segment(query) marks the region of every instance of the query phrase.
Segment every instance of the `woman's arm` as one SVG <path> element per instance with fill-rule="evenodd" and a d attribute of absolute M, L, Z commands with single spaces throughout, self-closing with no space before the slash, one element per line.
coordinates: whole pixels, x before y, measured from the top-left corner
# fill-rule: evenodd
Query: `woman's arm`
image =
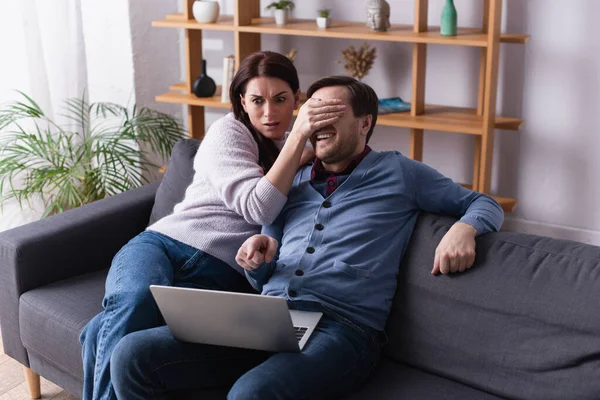
<path fill-rule="evenodd" d="M 288 193 L 298 168 L 301 164 L 301 157 L 307 141 L 311 136 L 315 132 L 319 129 L 335 123 L 343 113 L 346 106 L 341 104 L 341 100 L 323 100 L 309 99 L 301 107 L 291 132 L 282 149 L 276 161 L 266 175 L 268 181 L 284 195 Z"/>
<path fill-rule="evenodd" d="M 199 148 L 194 161 L 194 166 L 197 176 L 204 178 L 226 207 L 243 217 L 248 223 L 256 225 L 270 225 L 286 203 L 287 197 L 267 180 L 262 169 L 258 163 L 258 146 L 248 129 L 240 122 L 234 119 L 232 115 L 228 115 L 212 124 L 208 131 Z"/>

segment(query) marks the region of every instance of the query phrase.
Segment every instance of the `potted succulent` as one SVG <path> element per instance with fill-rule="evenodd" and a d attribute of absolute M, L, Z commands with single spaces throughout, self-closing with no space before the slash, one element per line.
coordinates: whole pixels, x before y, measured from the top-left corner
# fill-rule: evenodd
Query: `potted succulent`
<path fill-rule="evenodd" d="M 281 1 L 274 2 L 268 5 L 265 9 L 274 9 L 275 23 L 278 25 L 283 25 L 287 24 L 289 17 L 289 11 L 294 10 L 294 2 L 287 0 L 279 0 Z"/>
<path fill-rule="evenodd" d="M 329 28 L 331 25 L 331 20 L 329 17 L 330 13 L 330 9 L 320 9 L 322 10 L 318 10 L 318 16 L 316 20 L 318 28 Z"/>

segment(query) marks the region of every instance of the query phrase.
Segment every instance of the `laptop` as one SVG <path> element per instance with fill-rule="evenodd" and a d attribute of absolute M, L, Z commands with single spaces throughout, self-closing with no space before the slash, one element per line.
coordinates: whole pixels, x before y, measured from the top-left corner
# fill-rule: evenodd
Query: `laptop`
<path fill-rule="evenodd" d="M 284 298 L 251 294 L 155 285 L 151 285 L 150 290 L 171 332 L 176 339 L 187 342 L 253 349 L 274 352 L 300 352 L 307 343 L 322 315 L 320 312 L 311 312 L 288 309 L 287 302 Z"/>

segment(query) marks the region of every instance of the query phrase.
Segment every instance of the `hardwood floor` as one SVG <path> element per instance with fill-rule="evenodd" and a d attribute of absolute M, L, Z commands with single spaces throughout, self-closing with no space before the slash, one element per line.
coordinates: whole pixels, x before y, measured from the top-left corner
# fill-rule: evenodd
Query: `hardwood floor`
<path fill-rule="evenodd" d="M 4 354 L 2 339 L 0 335 L 0 400 L 30 400 L 29 392 L 21 364 Z M 78 400 L 76 397 L 71 395 L 53 383 L 41 377 L 41 399 L 66 400 Z"/>

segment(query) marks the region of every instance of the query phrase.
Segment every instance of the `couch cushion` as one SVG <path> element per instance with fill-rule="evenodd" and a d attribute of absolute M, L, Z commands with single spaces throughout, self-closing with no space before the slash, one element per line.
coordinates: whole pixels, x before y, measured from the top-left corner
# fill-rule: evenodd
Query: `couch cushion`
<path fill-rule="evenodd" d="M 493 233 L 477 238 L 476 265 L 465 273 L 452 276 L 434 276 L 430 274 L 436 246 L 455 220 L 426 214 L 420 217 L 400 269 L 397 292 L 387 329 L 390 340 L 383 353 L 394 359 L 490 392 L 503 397 L 537 399 L 598 399 L 600 392 L 600 317 L 600 248 L 579 243 L 509 232 Z"/>
<path fill-rule="evenodd" d="M 427 400 L 431 399 L 442 400 L 497 400 L 501 398 L 445 378 L 383 358 L 380 362 L 366 386 L 357 394 L 349 398 L 349 400 L 369 400 L 373 399 L 384 400 L 398 400 L 402 399 L 419 400 Z"/>
<path fill-rule="evenodd" d="M 149 225 L 172 213 L 175 205 L 183 200 L 187 188 L 192 181 L 194 174 L 193 164 L 195 155 L 200 144 L 200 140 L 194 139 L 184 139 L 175 144 L 173 148 L 172 153 L 160 185 L 156 193 L 155 201 L 150 218 Z"/>
<path fill-rule="evenodd" d="M 101 303 L 104 293 L 104 284 L 108 270 L 103 270 L 58 282 L 26 292 L 20 298 L 20 322 L 21 338 L 25 348 L 38 354 L 69 374 L 83 380 L 83 370 L 79 337 L 80 332 L 90 319 L 102 310 Z"/>

